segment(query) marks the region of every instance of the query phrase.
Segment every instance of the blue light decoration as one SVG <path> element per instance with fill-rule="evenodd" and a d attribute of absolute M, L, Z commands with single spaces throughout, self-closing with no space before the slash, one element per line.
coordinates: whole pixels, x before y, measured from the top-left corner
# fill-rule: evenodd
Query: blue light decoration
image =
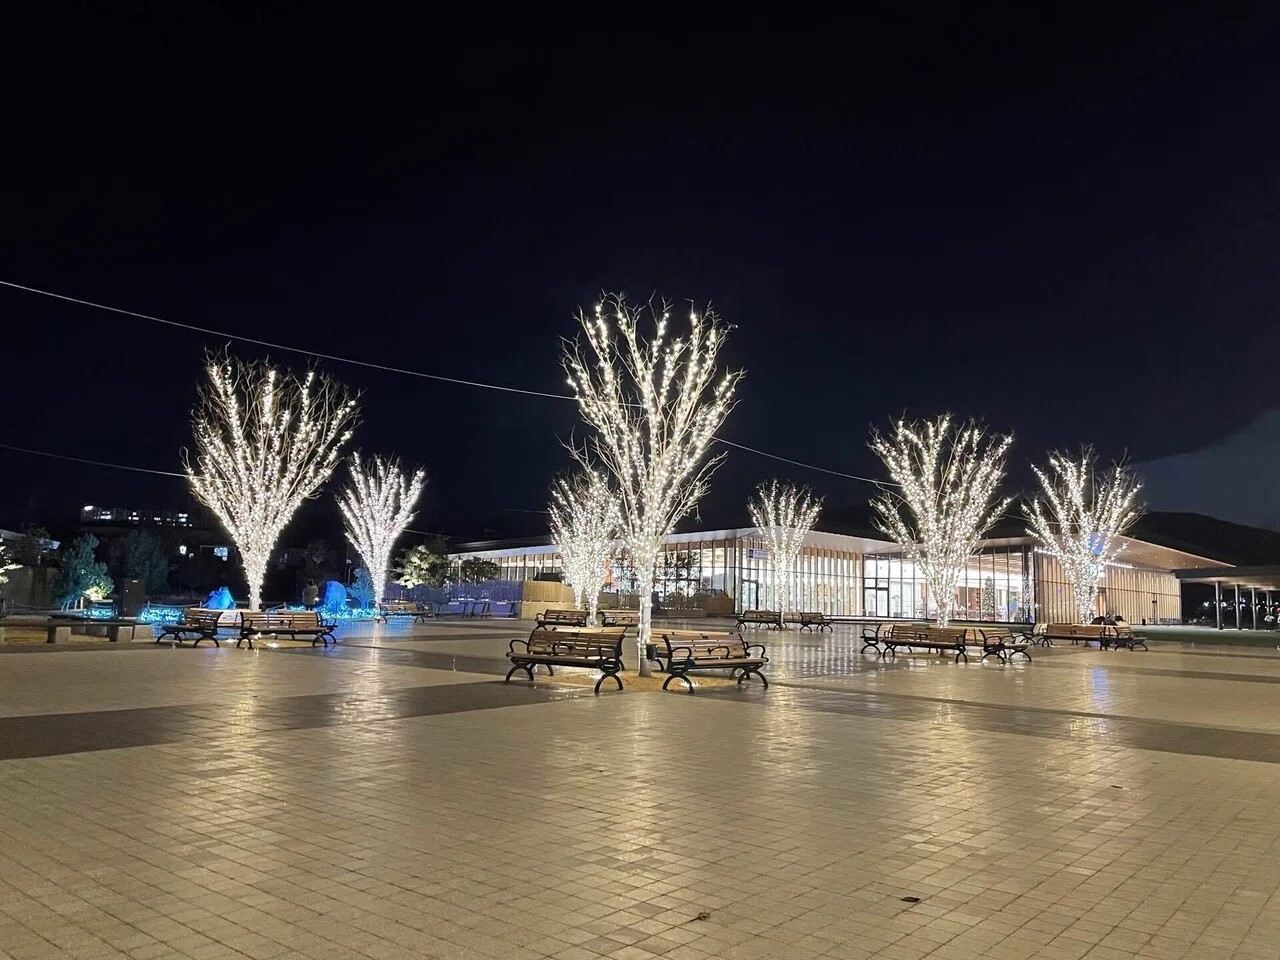
<path fill-rule="evenodd" d="M 333 612 L 347 607 L 347 591 L 345 586 L 337 581 L 329 580 L 324 582 L 323 591 L 323 599 L 321 605 L 326 613 Z"/>
<path fill-rule="evenodd" d="M 235 608 L 235 601 L 228 587 L 222 586 L 211 592 L 206 599 L 204 605 L 204 609 L 213 610 L 229 610 Z"/>
<path fill-rule="evenodd" d="M 319 610 L 326 618 L 337 620 L 373 620 L 377 613 L 376 609 L 369 607 L 356 607 L 344 606 L 334 609 L 321 606 Z M 302 612 L 306 609 L 303 605 L 286 604 L 277 609 L 288 612 Z"/>
<path fill-rule="evenodd" d="M 181 622 L 183 615 L 183 608 L 175 606 L 146 604 L 139 614 L 139 621 L 144 623 L 157 624 L 165 624 Z"/>

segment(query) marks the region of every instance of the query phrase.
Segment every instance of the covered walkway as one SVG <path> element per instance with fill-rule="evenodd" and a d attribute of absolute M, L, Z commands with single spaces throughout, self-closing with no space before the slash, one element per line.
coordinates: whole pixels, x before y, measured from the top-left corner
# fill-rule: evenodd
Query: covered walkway
<path fill-rule="evenodd" d="M 1264 609 L 1269 610 L 1272 604 L 1272 593 L 1280 593 L 1280 565 L 1250 566 L 1185 569 L 1172 571 L 1181 583 L 1213 583 L 1215 598 L 1214 604 L 1216 628 L 1223 629 L 1222 605 L 1224 588 L 1234 590 L 1237 629 L 1246 629 L 1245 618 L 1241 613 L 1244 591 L 1248 591 L 1248 607 L 1250 611 L 1252 629 L 1258 629 L 1258 617 L 1259 593 L 1263 594 L 1262 601 Z"/>

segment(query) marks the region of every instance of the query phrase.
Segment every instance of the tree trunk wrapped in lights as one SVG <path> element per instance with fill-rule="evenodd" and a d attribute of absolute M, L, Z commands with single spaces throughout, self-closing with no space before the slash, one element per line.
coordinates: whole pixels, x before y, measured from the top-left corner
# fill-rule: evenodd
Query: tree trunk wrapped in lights
<path fill-rule="evenodd" d="M 1097 480 L 1093 451 L 1085 447 L 1077 461 L 1058 453 L 1049 454 L 1049 472 L 1032 467 L 1043 488 L 1044 502 L 1037 498 L 1023 510 L 1030 526 L 1029 531 L 1040 543 L 1043 552 L 1056 557 L 1069 583 L 1078 623 L 1088 622 L 1094 615 L 1098 586 L 1107 566 L 1115 563 L 1123 548 L 1118 539 L 1142 512 L 1136 500 L 1141 485 L 1135 475 L 1121 464 L 1114 465 L 1102 481 Z"/>
<path fill-rule="evenodd" d="M 262 586 L 272 548 L 298 507 L 331 476 L 357 419 L 357 403 L 347 389 L 332 379 L 311 371 L 301 376 L 229 357 L 209 356 L 206 362 L 208 382 L 201 390 L 193 416 L 195 443 L 194 460 L 184 452 L 184 466 L 194 493 L 222 522 L 241 556 L 248 585 L 250 609 L 260 609 Z"/>
<path fill-rule="evenodd" d="M 773 596 L 779 613 L 786 615 L 794 569 L 806 536 L 813 526 L 822 505 L 822 498 L 815 499 L 807 488 L 799 488 L 791 484 L 782 484 L 776 479 L 759 485 L 748 506 L 752 522 L 759 530 L 767 545 L 770 554 L 773 584 Z"/>
<path fill-rule="evenodd" d="M 596 621 L 599 589 L 604 578 L 604 570 L 614 555 L 620 520 L 617 499 L 599 474 L 588 470 L 569 479 L 558 478 L 553 485 L 549 513 L 552 541 L 560 554 L 566 583 L 573 589 L 579 607 L 588 611 L 590 624 Z"/>
<path fill-rule="evenodd" d="M 349 464 L 351 482 L 340 494 L 338 502 L 344 518 L 347 536 L 362 559 L 373 580 L 374 589 L 373 606 L 375 610 L 380 606 L 390 574 L 391 560 L 396 541 L 406 530 L 414 515 L 413 510 L 423 486 L 424 474 L 421 469 L 407 476 L 397 460 L 376 457 L 367 465 L 363 465 L 357 452 Z"/>
<path fill-rule="evenodd" d="M 902 547 L 905 558 L 913 563 L 922 575 L 939 626 L 946 626 L 954 604 L 955 590 L 969 558 L 975 553 L 983 535 L 1008 506 L 1009 500 L 994 502 L 1004 471 L 1005 454 L 1012 438 L 1007 436 L 988 436 L 973 422 L 953 431 L 949 414 L 921 424 L 898 422 L 894 433 L 887 437 L 873 431 L 870 447 L 884 462 L 896 488 L 873 502 L 879 529 Z"/>
<path fill-rule="evenodd" d="M 632 306 L 621 296 L 611 296 L 596 307 L 593 315 L 577 314 L 586 341 L 566 344 L 564 366 L 582 416 L 594 433 L 583 450 L 573 451 L 586 468 L 591 457 L 612 477 L 621 517 L 620 535 L 639 578 L 640 623 L 636 642 L 641 676 L 652 673 L 645 651 L 651 636 L 652 594 L 657 559 L 667 534 L 697 504 L 722 456 L 708 456 L 708 445 L 732 408 L 741 371 L 716 372 L 716 362 L 726 334 L 713 311 L 690 313 L 688 335 L 676 339 L 668 333 L 669 306 Z M 652 336 L 640 333 L 641 321 L 648 317 L 653 322 Z"/>

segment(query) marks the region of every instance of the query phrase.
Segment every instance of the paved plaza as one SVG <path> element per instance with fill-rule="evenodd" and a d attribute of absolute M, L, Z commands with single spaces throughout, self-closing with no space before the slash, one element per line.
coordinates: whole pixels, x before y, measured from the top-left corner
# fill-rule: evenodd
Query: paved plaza
<path fill-rule="evenodd" d="M 1280 655 L 1272 649 L 1206 648 L 1154 643 L 1150 653 L 1059 647 L 1012 666 L 919 654 L 889 664 L 859 653 L 854 633 L 769 635 L 771 688 L 706 685 L 695 694 L 601 691 L 544 678 L 501 684 L 506 643 L 530 626 L 508 623 L 343 626 L 336 648 L 184 649 L 142 643 L 0 650 L 0 956 L 19 958 L 441 958 L 445 960 L 820 958 L 1071 960 L 1276 958 L 1280 952 Z"/>

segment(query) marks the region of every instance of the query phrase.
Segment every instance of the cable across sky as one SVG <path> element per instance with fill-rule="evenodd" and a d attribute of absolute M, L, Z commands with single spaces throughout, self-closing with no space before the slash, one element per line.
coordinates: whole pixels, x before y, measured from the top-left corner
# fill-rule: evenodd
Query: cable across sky
<path fill-rule="evenodd" d="M 0 279 L 1 286 L 74 304 L 220 338 L 374 370 L 470 387 L 551 399 L 573 401 L 573 396 L 440 375 L 361 360 L 350 357 L 325 353 L 164 318 Z M 823 467 L 774 454 L 715 436 L 716 441 L 730 447 L 760 456 L 818 472 L 884 487 L 884 482 Z M 184 477 L 180 474 L 83 459 L 49 452 L 0 444 L 0 448 L 15 450 L 25 453 L 167 476 Z"/>

